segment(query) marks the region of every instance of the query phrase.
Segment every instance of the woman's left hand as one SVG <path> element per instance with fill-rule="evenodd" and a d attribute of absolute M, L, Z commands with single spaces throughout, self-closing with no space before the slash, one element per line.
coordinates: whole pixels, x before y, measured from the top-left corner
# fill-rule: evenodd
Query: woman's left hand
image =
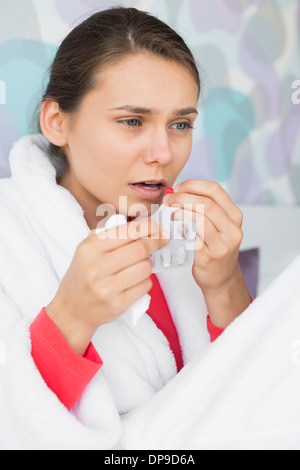
<path fill-rule="evenodd" d="M 239 262 L 239 251 L 243 236 L 242 228 L 243 214 L 220 185 L 214 182 L 190 179 L 176 186 L 173 194 L 164 197 L 163 203 L 169 206 L 180 207 L 172 216 L 172 220 L 193 220 L 196 224 L 197 229 L 195 259 L 192 271 L 194 279 L 203 292 L 207 305 L 211 320 L 215 325 L 224 328 L 237 316 L 249 306 L 251 298 L 240 269 Z"/>

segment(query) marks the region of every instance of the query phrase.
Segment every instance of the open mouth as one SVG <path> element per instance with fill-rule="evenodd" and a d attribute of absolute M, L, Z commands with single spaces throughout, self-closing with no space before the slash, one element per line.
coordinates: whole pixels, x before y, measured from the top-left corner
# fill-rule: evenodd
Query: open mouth
<path fill-rule="evenodd" d="M 153 200 L 161 198 L 164 195 L 165 189 L 167 186 L 167 182 L 163 180 L 159 181 L 148 181 L 133 183 L 130 185 L 132 188 L 141 198 Z"/>
<path fill-rule="evenodd" d="M 133 185 L 144 189 L 153 190 L 157 190 L 162 188 L 162 183 L 144 182 L 140 182 L 142 183 L 134 183 Z"/>

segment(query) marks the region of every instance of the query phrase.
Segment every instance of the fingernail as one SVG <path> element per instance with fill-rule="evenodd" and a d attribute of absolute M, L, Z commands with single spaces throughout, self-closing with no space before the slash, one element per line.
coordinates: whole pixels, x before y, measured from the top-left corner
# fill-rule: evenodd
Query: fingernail
<path fill-rule="evenodd" d="M 174 193 L 175 193 L 179 191 L 180 184 L 176 184 L 178 185 L 175 185 L 173 189 Z"/>

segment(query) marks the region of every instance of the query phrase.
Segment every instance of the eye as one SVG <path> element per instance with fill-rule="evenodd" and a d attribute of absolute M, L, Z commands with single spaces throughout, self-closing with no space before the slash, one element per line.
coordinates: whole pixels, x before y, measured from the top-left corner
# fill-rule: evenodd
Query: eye
<path fill-rule="evenodd" d="M 174 128 L 175 125 L 175 129 L 181 132 L 186 132 L 191 129 L 194 129 L 189 122 L 179 122 L 174 124 L 170 127 Z"/>
<path fill-rule="evenodd" d="M 127 127 L 131 128 L 135 128 L 141 125 L 141 120 L 133 118 L 131 119 L 126 119 L 128 120 L 119 121 L 122 123 Z"/>

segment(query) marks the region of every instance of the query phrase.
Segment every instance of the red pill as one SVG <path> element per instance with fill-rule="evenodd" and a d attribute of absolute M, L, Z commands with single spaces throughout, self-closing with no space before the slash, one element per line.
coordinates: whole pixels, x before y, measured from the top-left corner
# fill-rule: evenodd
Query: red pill
<path fill-rule="evenodd" d="M 173 194 L 174 192 L 173 188 L 169 187 L 166 187 L 165 189 L 165 193 L 168 194 Z"/>

